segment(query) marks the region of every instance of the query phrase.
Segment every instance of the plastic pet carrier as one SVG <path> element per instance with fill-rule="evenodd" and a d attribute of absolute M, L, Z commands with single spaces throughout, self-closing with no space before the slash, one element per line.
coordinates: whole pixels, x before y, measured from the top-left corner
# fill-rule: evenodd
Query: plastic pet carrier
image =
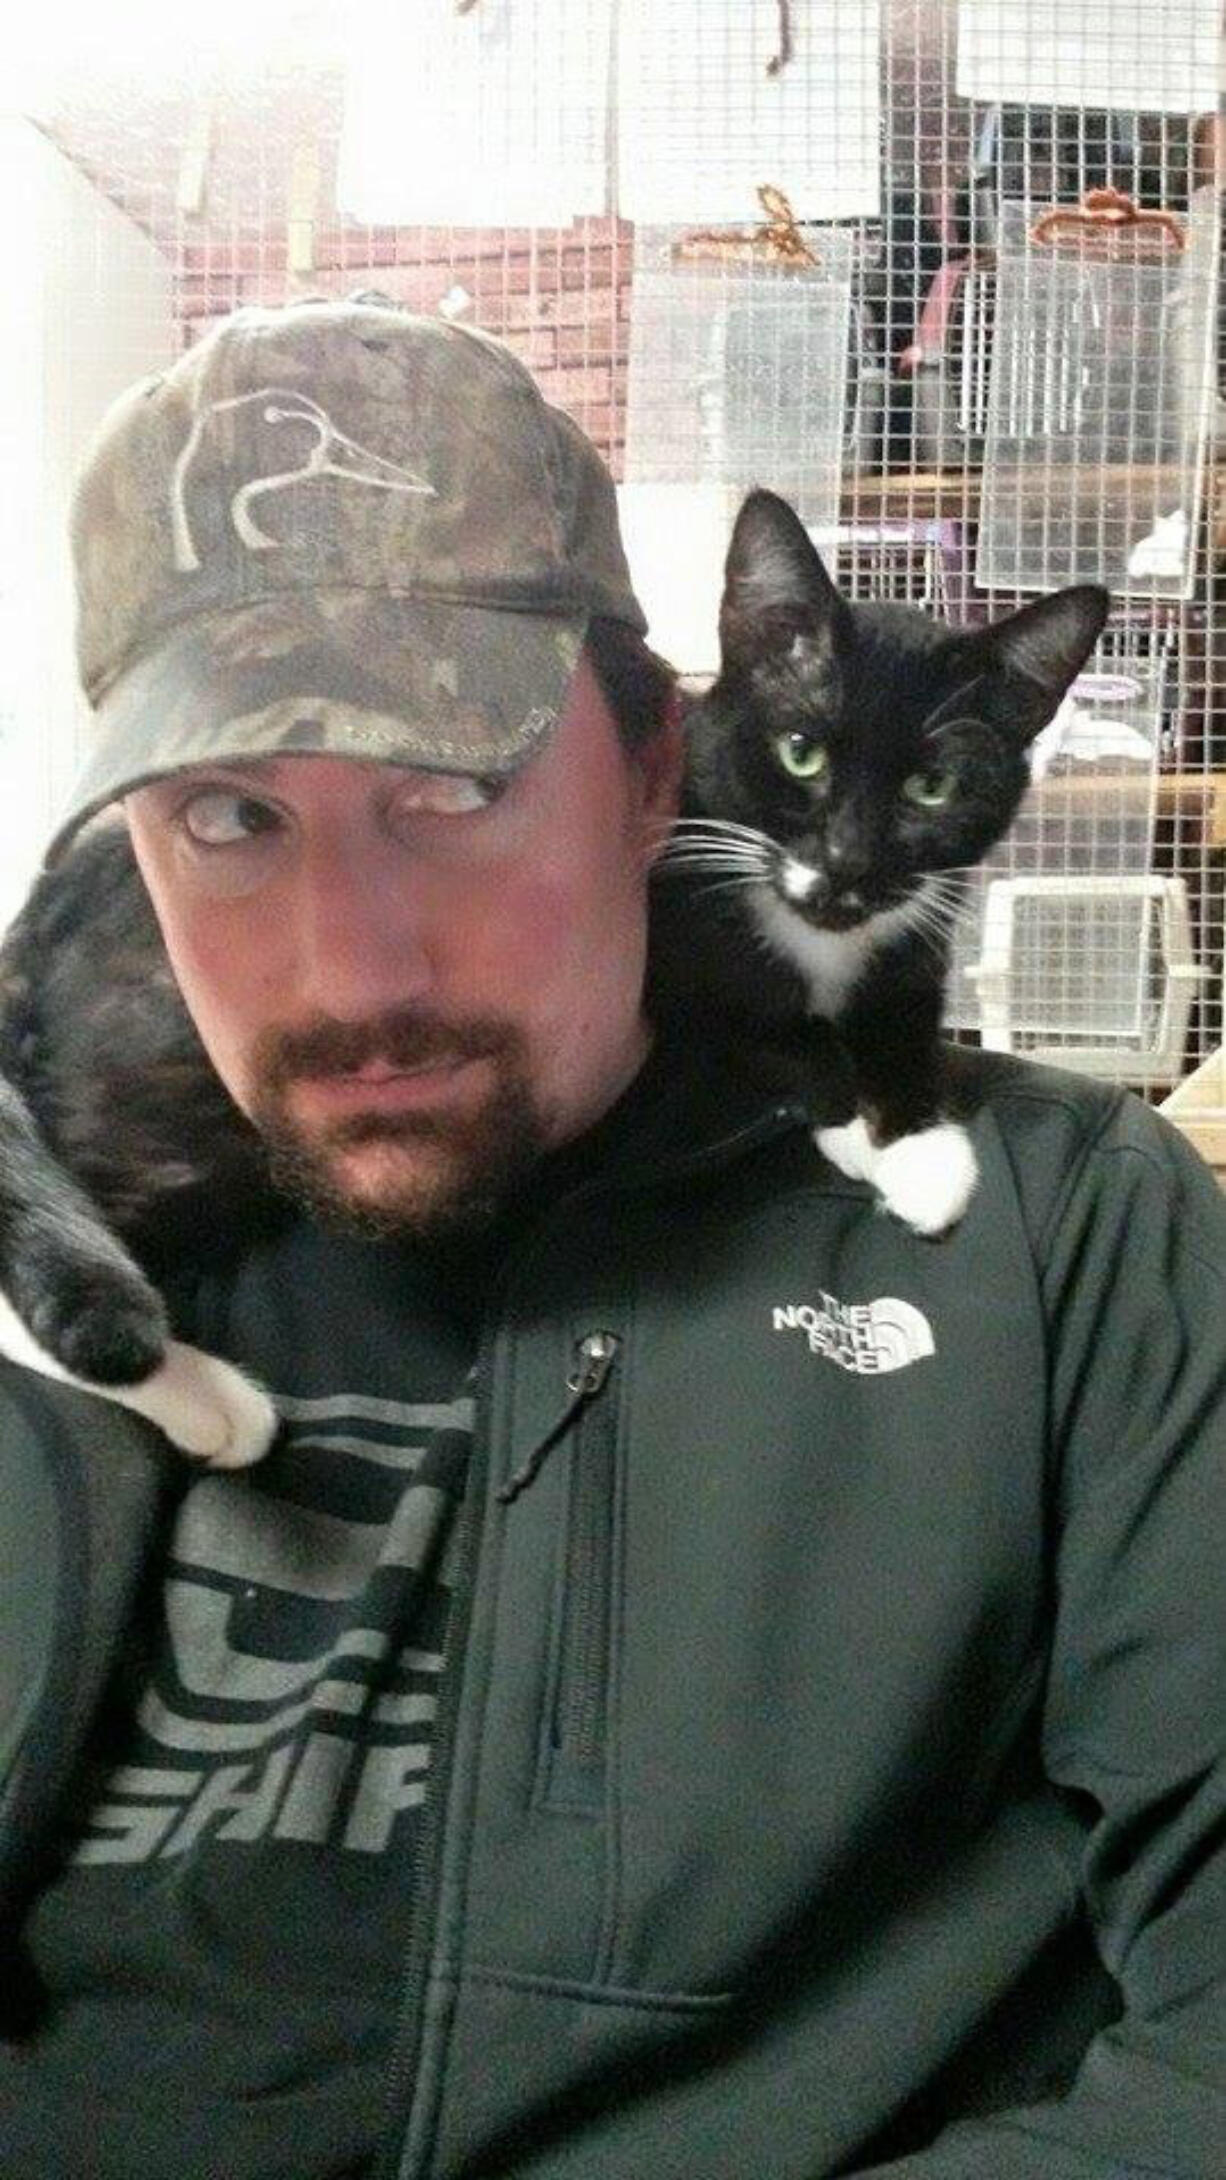
<path fill-rule="evenodd" d="M 1080 207 L 1052 207 L 1035 217 L 1020 203 L 1001 207 L 976 581 L 983 587 L 1033 591 L 1091 579 L 1131 597 L 1178 597 L 1190 594 L 1207 429 L 1211 412 L 1213 291 L 1217 252 L 1216 199 L 1199 192 L 1190 223 L 1165 212 L 1142 212 L 1114 190 L 1095 190 Z"/>
<path fill-rule="evenodd" d="M 735 229 L 694 234 L 671 228 L 637 228 L 633 270 L 624 475 L 628 483 L 719 486 L 727 489 L 731 508 L 754 486 L 767 486 L 787 498 L 806 522 L 828 525 L 837 519 L 847 426 L 853 247 L 850 232 L 836 227 L 796 229 L 794 225 L 747 236 Z"/>

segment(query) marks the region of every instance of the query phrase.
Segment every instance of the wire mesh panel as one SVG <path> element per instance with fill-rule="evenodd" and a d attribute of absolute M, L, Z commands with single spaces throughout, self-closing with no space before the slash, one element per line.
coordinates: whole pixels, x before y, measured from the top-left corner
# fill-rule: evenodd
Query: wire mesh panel
<path fill-rule="evenodd" d="M 173 357 L 178 345 L 171 267 L 147 235 L 92 186 L 59 147 L 18 115 L 0 116 L 0 191 L 18 213 L 8 273 L 22 306 L 12 312 L 0 368 L 0 452 L 5 484 L 0 507 L 0 926 L 20 906 L 47 819 L 68 791 L 87 712 L 74 669 L 72 577 L 66 532 L 73 479 L 100 413 L 127 385 Z"/>
<path fill-rule="evenodd" d="M 1186 112 L 1196 109 L 1216 74 L 1220 23 L 1216 0 L 1085 0 L 1075 13 L 1059 0 L 960 0 L 958 88 L 981 98 L 1022 100 L 1035 107 Z"/>
<path fill-rule="evenodd" d="M 837 524 L 851 408 L 853 430 L 861 428 L 864 391 L 851 342 L 853 243 L 845 228 L 807 226 L 802 234 L 782 193 L 767 187 L 760 193 L 775 223 L 760 230 L 638 227 L 634 241 L 622 506 L 627 542 L 654 643 L 692 671 L 714 671 L 718 664 L 717 612 L 727 538 L 745 492 L 759 485 L 776 490 L 819 530 Z"/>
<path fill-rule="evenodd" d="M 914 387 L 916 457 L 926 467 L 937 470 L 981 463 L 988 429 L 990 375 L 995 297 L 995 268 L 967 257 L 949 261 L 939 270 L 925 299 L 914 339 L 902 359 Z"/>
<path fill-rule="evenodd" d="M 618 204 L 627 217 L 644 224 L 742 222 L 763 182 L 782 190 L 803 220 L 876 215 L 881 196 L 881 0 L 686 0 L 623 0 L 619 11 Z"/>
<path fill-rule="evenodd" d="M 613 0 L 536 0 L 529 9 L 508 0 L 487 0 L 466 9 L 439 7 L 434 0 L 364 0 L 350 11 L 345 110 L 337 167 L 337 199 L 343 210 L 366 222 L 549 225 L 582 213 L 603 214 L 608 208 L 607 134 Z M 413 85 L 413 125 L 405 127 L 405 92 Z"/>

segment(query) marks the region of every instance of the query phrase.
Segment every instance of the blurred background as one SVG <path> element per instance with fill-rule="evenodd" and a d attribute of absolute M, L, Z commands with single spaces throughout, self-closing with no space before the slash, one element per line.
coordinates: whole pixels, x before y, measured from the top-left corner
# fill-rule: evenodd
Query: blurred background
<path fill-rule="evenodd" d="M 1041 744 L 1023 816 L 971 889 L 949 1002 L 956 1033 L 1123 1081 L 1170 1109 L 1207 1154 L 1226 1169 L 1223 982 L 1226 947 L 1226 494 L 1222 480 L 1221 206 L 1226 166 L 1219 0 L 724 0 L 214 0 L 207 10 L 115 0 L 105 12 L 53 0 L 16 27 L 0 132 L 9 270 L 0 347 L 0 925 L 20 904 L 77 762 L 87 718 L 76 684 L 65 524 L 72 477 L 106 404 L 237 306 L 368 290 L 502 335 L 602 448 L 618 480 L 629 554 L 655 642 L 696 683 L 713 670 L 720 567 L 733 514 L 747 487 L 766 483 L 792 500 L 850 594 L 899 598 L 970 625 L 1064 582 L 1106 582 L 1115 606 L 1100 648 Z"/>

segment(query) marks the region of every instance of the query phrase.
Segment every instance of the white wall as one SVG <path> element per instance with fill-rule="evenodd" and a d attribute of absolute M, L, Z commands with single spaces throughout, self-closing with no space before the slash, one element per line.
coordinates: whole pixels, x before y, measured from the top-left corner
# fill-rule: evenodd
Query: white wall
<path fill-rule="evenodd" d="M 72 483 L 93 430 L 111 400 L 133 381 L 170 360 L 176 351 L 170 266 L 146 235 L 91 184 L 33 124 L 21 117 L 0 115 L 0 197 L 14 212 L 6 247 L 6 321 L 0 332 L 0 927 L 7 923 L 25 895 L 72 778 L 88 731 L 89 712 L 77 684 L 73 643 L 74 609 L 66 527 Z"/>

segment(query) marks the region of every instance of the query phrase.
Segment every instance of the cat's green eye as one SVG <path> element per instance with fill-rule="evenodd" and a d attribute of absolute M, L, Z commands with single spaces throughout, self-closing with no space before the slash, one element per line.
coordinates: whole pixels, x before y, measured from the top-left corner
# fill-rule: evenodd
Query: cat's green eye
<path fill-rule="evenodd" d="M 902 794 L 914 805 L 923 809 L 935 809 L 943 807 L 950 801 L 956 786 L 956 776 L 952 770 L 934 769 L 910 775 L 903 783 Z"/>
<path fill-rule="evenodd" d="M 814 737 L 799 730 L 794 730 L 776 737 L 775 752 L 784 770 L 793 778 L 807 782 L 811 782 L 823 776 L 827 769 L 829 760 L 827 750 Z"/>

